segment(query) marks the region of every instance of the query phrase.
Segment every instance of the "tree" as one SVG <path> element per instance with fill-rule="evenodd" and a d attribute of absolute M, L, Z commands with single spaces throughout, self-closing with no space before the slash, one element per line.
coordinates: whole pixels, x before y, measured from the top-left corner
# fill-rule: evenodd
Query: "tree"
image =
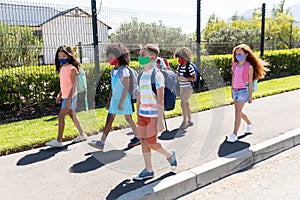
<path fill-rule="evenodd" d="M 0 24 L 0 47 L 1 45 L 0 54 L 0 66 L 1 68 L 18 66 L 23 65 L 29 65 L 38 62 L 38 56 L 42 47 L 42 43 L 39 38 L 33 35 L 33 30 L 27 27 L 11 26 L 1 23 Z"/>
<path fill-rule="evenodd" d="M 218 19 L 213 15 L 209 19 L 205 31 L 204 36 L 208 42 L 206 46 L 207 51 L 212 54 L 226 52 L 230 52 L 229 50 L 233 45 L 231 44 L 245 43 L 249 44 L 254 50 L 259 50 L 260 43 L 261 21 L 261 9 L 254 9 L 252 16 L 252 20 L 243 20 L 235 14 L 232 19 L 231 23 L 226 23 Z M 278 7 L 274 7 L 272 16 L 266 16 L 266 27 L 265 32 L 266 38 L 266 49 L 284 49 L 296 47 L 298 43 L 294 41 L 298 41 L 300 38 L 300 31 L 293 17 L 288 14 L 289 12 L 288 10 L 284 10 L 284 0 L 282 0 Z"/>
<path fill-rule="evenodd" d="M 137 50 L 139 44 L 152 43 L 159 44 L 161 51 L 162 56 L 166 56 L 167 57 L 172 56 L 178 46 L 186 45 L 189 43 L 189 39 L 188 35 L 183 34 L 181 28 L 174 28 L 165 26 L 161 24 L 151 23 L 148 24 L 144 22 L 138 22 L 137 19 L 132 19 L 132 21 L 128 23 L 124 23 L 118 28 L 116 32 L 110 35 L 110 42 L 121 42 L 125 44 L 130 50 Z"/>

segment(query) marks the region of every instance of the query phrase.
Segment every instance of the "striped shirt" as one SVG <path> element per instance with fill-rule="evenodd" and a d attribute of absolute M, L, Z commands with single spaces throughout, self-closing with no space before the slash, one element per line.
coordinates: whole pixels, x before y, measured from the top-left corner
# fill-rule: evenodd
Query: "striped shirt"
<path fill-rule="evenodd" d="M 149 117 L 157 117 L 158 111 L 157 106 L 158 102 L 157 101 L 157 97 L 153 91 L 152 92 L 151 80 L 151 76 L 154 69 L 153 67 L 152 69 L 151 69 L 147 71 L 143 71 L 142 75 L 139 82 L 138 90 L 140 93 L 140 104 L 139 111 L 138 111 L 140 116 Z M 166 86 L 164 84 L 164 77 L 162 73 L 163 72 L 157 71 L 155 77 L 155 81 L 156 89 Z"/>
<path fill-rule="evenodd" d="M 178 65 L 177 72 L 178 72 L 178 76 L 181 77 L 189 78 L 194 74 L 195 74 L 194 68 L 192 64 L 189 64 L 188 68 L 189 74 L 187 73 L 186 66 Z M 192 83 L 189 81 L 179 81 L 180 88 L 185 88 L 192 87 Z"/>

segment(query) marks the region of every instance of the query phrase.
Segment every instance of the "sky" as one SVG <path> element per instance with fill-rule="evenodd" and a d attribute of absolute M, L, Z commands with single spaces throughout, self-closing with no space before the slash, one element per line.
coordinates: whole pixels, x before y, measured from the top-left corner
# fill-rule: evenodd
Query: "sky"
<path fill-rule="evenodd" d="M 139 21 L 162 23 L 164 25 L 174 27 L 181 27 L 183 32 L 186 33 L 194 32 L 196 28 L 197 0 L 129 0 L 96 0 L 98 10 L 101 7 L 102 14 L 99 13 L 99 18 L 115 30 L 119 24 L 125 21 L 130 21 L 132 17 L 137 17 Z M 209 17 L 213 13 L 220 18 L 226 21 L 237 12 L 239 14 L 251 9 L 262 7 L 262 3 L 266 3 L 266 9 L 271 10 L 274 5 L 278 5 L 282 0 L 201 0 L 201 29 L 205 26 Z M 58 5 L 70 5 L 87 8 L 91 7 L 91 0 L 67 0 L 63 1 L 59 0 L 18 0 L 18 2 L 36 2 L 42 5 L 46 3 Z M 300 2 L 299 0 L 285 0 L 285 9 Z M 5 1 L 11 2 L 14 0 L 0 0 L 0 2 Z"/>

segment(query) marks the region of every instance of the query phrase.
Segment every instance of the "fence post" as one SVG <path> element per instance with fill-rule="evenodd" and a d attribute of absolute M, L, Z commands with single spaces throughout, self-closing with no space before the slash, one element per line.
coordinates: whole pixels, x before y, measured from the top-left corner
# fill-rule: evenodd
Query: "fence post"
<path fill-rule="evenodd" d="M 79 41 L 78 46 L 79 58 L 81 65 L 82 63 L 82 43 L 80 42 Z"/>
<path fill-rule="evenodd" d="M 261 41 L 260 52 L 260 56 L 263 57 L 264 55 L 264 43 L 265 37 L 264 39 L 265 35 L 265 5 L 267 4 L 263 3 L 262 6 L 262 14 L 261 29 Z"/>
<path fill-rule="evenodd" d="M 98 38 L 97 19 L 97 13 L 96 4 L 96 0 L 91 0 L 92 18 L 93 36 L 93 40 L 94 56 L 95 68 L 95 72 L 96 78 L 95 78 L 97 87 L 96 85 L 95 104 L 95 108 L 99 106 L 100 101 L 101 97 L 100 90 L 100 73 L 99 54 L 99 49 L 98 45 L 99 41 Z"/>

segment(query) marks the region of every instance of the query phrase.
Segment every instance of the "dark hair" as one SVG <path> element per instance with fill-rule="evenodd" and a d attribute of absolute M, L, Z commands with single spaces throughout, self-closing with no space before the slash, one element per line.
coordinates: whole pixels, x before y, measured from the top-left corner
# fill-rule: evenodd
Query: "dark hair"
<path fill-rule="evenodd" d="M 123 66 L 128 66 L 130 62 L 130 51 L 121 43 L 110 43 L 112 44 L 108 44 L 106 48 L 106 55 L 108 58 L 109 54 L 113 54 L 118 60 L 120 65 Z"/>
<path fill-rule="evenodd" d="M 187 47 L 182 47 L 180 48 L 176 51 L 175 56 L 177 58 L 179 57 L 184 59 L 188 62 L 191 62 L 192 58 L 192 51 Z"/>
<path fill-rule="evenodd" d="M 59 73 L 60 71 L 61 65 L 58 59 L 58 55 L 60 51 L 64 52 L 67 56 L 68 54 L 69 59 L 68 63 L 71 64 L 77 68 L 78 71 L 79 69 L 80 64 L 79 62 L 74 55 L 71 47 L 69 46 L 63 45 L 59 47 L 58 48 L 56 52 L 55 57 L 56 72 Z"/>

